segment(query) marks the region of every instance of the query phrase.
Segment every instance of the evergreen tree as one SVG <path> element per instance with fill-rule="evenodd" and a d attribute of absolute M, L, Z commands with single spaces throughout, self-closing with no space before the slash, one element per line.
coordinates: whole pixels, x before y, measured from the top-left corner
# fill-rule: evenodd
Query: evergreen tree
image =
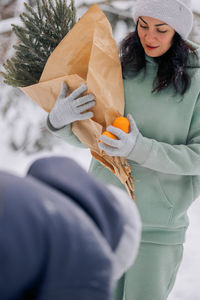
<path fill-rule="evenodd" d="M 23 23 L 23 26 L 17 26 L 12 24 L 12 29 L 16 35 L 19 41 L 17 45 L 13 46 L 16 50 L 15 54 L 12 58 L 7 60 L 6 64 L 3 65 L 6 72 L 0 72 L 5 79 L 4 82 L 9 85 L 16 87 L 23 87 L 38 83 L 48 58 L 55 48 L 76 23 L 76 12 L 74 4 L 74 0 L 69 0 L 71 1 L 69 5 L 66 4 L 66 0 L 36 0 L 36 11 L 32 7 L 25 3 L 26 12 L 20 13 L 20 18 Z"/>

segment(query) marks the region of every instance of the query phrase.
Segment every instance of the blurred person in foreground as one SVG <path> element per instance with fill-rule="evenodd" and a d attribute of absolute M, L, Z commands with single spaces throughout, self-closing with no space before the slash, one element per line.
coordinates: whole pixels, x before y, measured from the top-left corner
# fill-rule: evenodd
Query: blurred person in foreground
<path fill-rule="evenodd" d="M 166 300 L 174 285 L 179 267 L 183 256 L 183 245 L 189 222 L 187 214 L 188 209 L 192 203 L 200 195 L 200 46 L 188 40 L 193 24 L 193 17 L 190 0 L 137 0 L 133 8 L 133 17 L 137 28 L 121 42 L 120 53 L 123 76 L 125 103 L 125 110 L 124 115 L 128 117 L 130 122 L 130 132 L 126 133 L 119 129 L 111 126 L 106 129 L 119 139 L 113 139 L 102 135 L 99 148 L 111 156 L 121 156 L 126 158 L 132 170 L 132 176 L 138 179 L 135 183 L 135 193 L 136 203 L 142 219 L 142 238 L 139 251 L 134 265 L 122 276 L 116 287 L 115 300 L 151 300 Z M 87 86 L 80 86 L 71 96 L 66 96 L 66 85 L 64 84 L 59 98 L 48 116 L 47 125 L 50 131 L 67 142 L 76 145 L 82 145 L 71 130 L 71 124 L 75 121 L 93 116 L 90 110 L 96 104 L 93 94 L 81 97 L 81 93 L 87 90 Z M 109 170 L 93 159 L 89 170 L 92 175 L 106 183 L 113 184 L 123 189 L 123 185 Z"/>
<path fill-rule="evenodd" d="M 141 230 L 141 222 L 136 206 L 130 199 L 124 191 L 112 186 L 106 186 L 94 179 L 74 161 L 65 157 L 51 157 L 37 160 L 30 166 L 26 177 L 19 177 L 6 172 L 0 172 L 0 300 L 20 300 L 24 299 L 31 300 L 111 300 L 116 281 L 130 266 L 134 261 L 139 247 Z"/>

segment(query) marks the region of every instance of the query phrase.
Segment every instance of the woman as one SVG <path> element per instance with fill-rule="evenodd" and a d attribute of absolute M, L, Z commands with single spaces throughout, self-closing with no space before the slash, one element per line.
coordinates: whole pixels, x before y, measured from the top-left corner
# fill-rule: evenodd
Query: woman
<path fill-rule="evenodd" d="M 110 126 L 106 129 L 116 135 L 119 140 L 113 140 L 102 135 L 100 146 L 109 156 L 126 156 L 133 172 L 133 176 L 137 178 L 135 182 L 135 193 L 136 201 L 143 223 L 142 239 L 138 255 L 134 264 L 119 281 L 115 293 L 115 300 L 166 300 L 174 284 L 178 269 L 182 259 L 185 234 L 188 224 L 187 209 L 200 193 L 200 47 L 187 40 L 192 28 L 193 19 L 189 0 L 138 0 L 134 10 L 134 20 L 137 25 L 136 30 L 125 38 L 121 46 L 121 58 L 124 80 L 125 106 L 125 116 L 128 115 L 131 126 L 131 131 L 127 134 L 118 129 Z M 50 114 L 48 123 L 55 134 L 74 144 L 81 144 L 70 130 L 70 123 L 75 119 L 91 117 L 91 112 L 81 116 L 80 111 L 73 114 L 73 119 L 67 117 L 72 116 L 66 108 L 64 114 L 65 101 L 63 100 L 65 93 L 63 88 L 63 93 Z M 96 177 L 107 183 L 111 183 L 124 188 L 117 178 L 93 159 L 89 170 Z M 83 98 L 76 100 L 78 104 L 85 102 L 85 109 L 91 107 L 95 104 L 93 96 L 89 95 Z M 85 87 L 81 87 L 75 97 L 79 96 Z M 64 122 L 59 123 L 63 116 Z M 66 126 L 59 130 L 54 129 Z"/>

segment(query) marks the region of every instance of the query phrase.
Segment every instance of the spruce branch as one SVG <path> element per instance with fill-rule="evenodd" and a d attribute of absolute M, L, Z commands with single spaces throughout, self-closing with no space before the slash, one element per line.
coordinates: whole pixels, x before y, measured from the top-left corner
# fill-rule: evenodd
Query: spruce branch
<path fill-rule="evenodd" d="M 14 45 L 15 53 L 13 57 L 7 60 L 3 66 L 5 70 L 4 72 L 0 72 L 4 78 L 4 83 L 16 87 L 23 87 L 38 83 L 45 65 L 49 56 L 60 42 L 76 23 L 76 10 L 74 4 L 74 0 L 70 0 L 68 5 L 67 0 L 36 0 L 36 8 L 34 9 L 26 3 L 24 3 L 25 9 L 25 12 L 19 15 L 22 22 L 22 26 L 19 26 L 12 24 L 12 30 L 17 37 L 18 41 L 17 45 Z"/>

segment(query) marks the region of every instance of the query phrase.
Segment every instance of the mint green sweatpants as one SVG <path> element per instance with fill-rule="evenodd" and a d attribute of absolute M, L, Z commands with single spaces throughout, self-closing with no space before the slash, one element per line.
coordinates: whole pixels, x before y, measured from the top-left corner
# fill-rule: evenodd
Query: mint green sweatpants
<path fill-rule="evenodd" d="M 183 252 L 183 244 L 173 245 L 164 245 L 149 243 L 141 242 L 139 250 L 136 260 L 130 269 L 121 278 L 117 283 L 114 295 L 114 300 L 166 300 L 168 296 L 174 285 L 176 277 L 180 264 L 182 260 Z"/>

